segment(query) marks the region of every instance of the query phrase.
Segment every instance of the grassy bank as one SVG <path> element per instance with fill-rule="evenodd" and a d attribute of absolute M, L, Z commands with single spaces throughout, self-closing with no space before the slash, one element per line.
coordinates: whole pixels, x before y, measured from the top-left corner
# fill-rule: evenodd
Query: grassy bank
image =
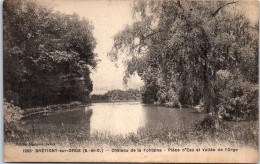
<path fill-rule="evenodd" d="M 23 110 L 23 120 L 34 118 L 45 116 L 55 113 L 66 111 L 79 109 L 83 109 L 86 105 L 82 104 L 79 102 L 74 102 L 66 104 L 61 104 L 49 105 L 44 107 L 40 107 L 28 108 Z"/>
<path fill-rule="evenodd" d="M 224 128 L 218 131 L 189 129 L 180 129 L 173 131 L 161 125 L 161 127 L 155 130 L 147 129 L 140 129 L 137 133 L 133 133 L 125 136 L 121 135 L 114 135 L 107 133 L 101 133 L 95 132 L 91 134 L 89 128 L 83 127 L 75 128 L 75 126 L 63 126 L 62 128 L 58 128 L 54 126 L 46 129 L 28 129 L 25 131 L 19 133 L 19 138 L 12 139 L 6 140 L 7 142 L 14 143 L 19 145 L 23 145 L 28 143 L 28 142 L 36 144 L 43 143 L 41 144 L 50 143 L 54 143 L 58 146 L 80 147 L 93 146 L 147 146 L 170 145 L 178 145 L 180 146 L 190 144 L 202 144 L 209 143 L 217 145 L 223 143 L 228 143 L 235 146 L 251 146 L 257 149 L 258 145 L 258 127 L 256 121 L 249 122 L 236 122 L 235 124 L 231 124 L 228 122 L 224 122 Z"/>
<path fill-rule="evenodd" d="M 141 128 L 135 133 L 131 133 L 127 135 L 113 135 L 112 133 L 108 133 L 91 131 L 90 126 L 92 110 L 87 111 L 81 109 L 86 107 L 80 104 L 70 103 L 72 104 L 54 105 L 45 107 L 33 108 L 25 110 L 23 114 L 31 115 L 22 118 L 23 125 L 20 121 L 13 125 L 19 125 L 22 127 L 12 132 L 12 131 L 7 134 L 5 129 L 5 142 L 13 143 L 17 145 L 36 144 L 40 144 L 53 143 L 58 146 L 82 147 L 102 145 L 117 146 L 146 146 L 169 145 L 174 145 L 199 144 L 211 143 L 217 145 L 221 143 L 226 143 L 243 146 L 252 146 L 256 148 L 258 147 L 258 121 L 222 121 L 222 126 L 217 130 L 213 128 L 209 120 L 207 124 L 200 122 L 190 128 L 174 129 L 172 128 L 173 124 L 157 124 L 149 128 L 147 127 Z M 82 121 L 85 123 L 78 126 L 75 121 Z M 70 122 L 63 124 L 63 120 L 66 120 L 72 118 Z M 6 110 L 12 107 L 10 104 L 6 104 Z M 81 115 L 85 116 L 83 120 L 78 119 Z M 38 118 L 46 115 L 52 115 L 48 117 Z M 66 112 L 66 118 L 64 115 Z"/>

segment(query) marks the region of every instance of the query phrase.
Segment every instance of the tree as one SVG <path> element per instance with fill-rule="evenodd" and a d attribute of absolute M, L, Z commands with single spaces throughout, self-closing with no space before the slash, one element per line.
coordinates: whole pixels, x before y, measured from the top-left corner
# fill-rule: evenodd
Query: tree
<path fill-rule="evenodd" d="M 97 63 L 96 56 L 94 52 L 96 41 L 93 35 L 93 31 L 94 27 L 85 19 L 80 19 L 77 14 L 67 15 L 56 12 L 46 6 L 42 5 L 36 1 L 30 0 L 6 0 L 3 5 L 4 25 L 3 27 L 4 31 L 4 93 L 7 101 L 13 101 L 18 105 L 22 107 L 29 107 L 37 105 L 46 105 L 56 103 L 60 103 L 72 101 L 85 101 L 92 90 L 92 82 L 89 76 L 90 72 L 90 67 L 95 68 Z"/>
<path fill-rule="evenodd" d="M 257 71 L 252 71 L 257 67 L 258 49 L 256 46 L 258 43 L 257 35 L 251 35 L 256 31 L 251 26 L 250 22 L 243 13 L 232 11 L 227 8 L 237 5 L 239 2 L 227 2 L 223 1 L 215 2 L 210 2 L 150 1 L 139 1 L 134 4 L 133 11 L 133 17 L 136 21 L 131 25 L 127 26 L 114 37 L 114 44 L 113 48 L 109 54 L 111 60 L 116 61 L 119 55 L 125 54 L 127 57 L 127 63 L 126 78 L 130 76 L 135 72 L 139 73 L 145 84 L 145 89 L 144 99 L 149 99 L 157 104 L 165 104 L 170 103 L 177 107 L 179 103 L 184 104 L 196 105 L 200 101 L 204 102 L 206 112 L 211 112 L 217 121 L 220 112 L 217 106 L 221 101 L 218 96 L 217 73 L 223 70 L 227 70 L 234 74 L 243 74 L 242 78 L 249 81 L 249 83 L 256 84 L 257 75 Z M 249 69 L 251 71 L 250 76 L 244 72 Z M 153 98 L 149 98 L 150 93 L 154 94 Z M 252 64 L 247 63 L 249 60 Z"/>
<path fill-rule="evenodd" d="M 140 91 L 136 89 L 129 89 L 124 91 L 119 89 L 114 89 L 116 90 L 112 90 L 105 92 L 107 93 L 101 94 L 103 95 L 97 94 L 91 95 L 91 100 L 94 101 L 133 101 L 140 100 Z"/>

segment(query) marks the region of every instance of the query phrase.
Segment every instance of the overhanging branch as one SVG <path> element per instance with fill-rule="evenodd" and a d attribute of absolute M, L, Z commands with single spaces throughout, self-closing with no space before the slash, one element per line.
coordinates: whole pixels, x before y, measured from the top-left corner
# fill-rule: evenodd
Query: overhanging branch
<path fill-rule="evenodd" d="M 221 9 L 228 5 L 234 4 L 238 2 L 237 0 L 236 2 L 232 2 L 226 3 L 218 8 L 213 14 L 212 12 L 212 17 L 215 17 Z"/>

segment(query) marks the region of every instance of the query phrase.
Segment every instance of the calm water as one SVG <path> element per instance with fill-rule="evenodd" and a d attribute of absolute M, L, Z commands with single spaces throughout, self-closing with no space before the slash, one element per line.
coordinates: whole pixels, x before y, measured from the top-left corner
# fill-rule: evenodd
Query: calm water
<path fill-rule="evenodd" d="M 129 103 L 130 102 L 125 102 L 121 103 L 94 103 L 80 110 L 60 112 L 52 115 L 36 119 L 27 123 L 35 129 L 43 129 L 53 127 L 60 128 L 64 127 L 79 128 L 87 128 L 90 134 L 98 132 L 101 133 L 109 133 L 112 135 L 125 135 L 131 133 L 137 133 L 137 131 L 144 128 L 149 129 L 155 130 L 162 127 L 167 128 L 174 130 L 179 129 L 185 129 L 194 128 L 196 122 L 200 121 L 207 115 L 203 114 L 198 114 L 195 110 L 190 108 L 186 109 L 177 109 L 145 105 L 137 102 Z"/>

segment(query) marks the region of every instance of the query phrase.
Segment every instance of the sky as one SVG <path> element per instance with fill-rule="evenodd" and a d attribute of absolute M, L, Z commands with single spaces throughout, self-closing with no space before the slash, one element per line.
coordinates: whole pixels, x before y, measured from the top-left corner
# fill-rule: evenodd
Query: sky
<path fill-rule="evenodd" d="M 91 78 L 93 82 L 93 90 L 92 94 L 102 94 L 109 90 L 116 89 L 141 88 L 139 87 L 143 85 L 143 83 L 139 76 L 136 75 L 130 79 L 128 86 L 123 86 L 124 66 L 121 61 L 118 64 L 118 69 L 115 65 L 115 63 L 111 62 L 107 56 L 107 53 L 111 50 L 113 43 L 113 36 L 119 31 L 124 29 L 124 26 L 133 22 L 131 14 L 131 1 L 127 0 L 49 0 L 52 2 L 54 9 L 68 14 L 77 13 L 79 16 L 87 18 L 93 24 L 95 28 L 93 32 L 95 37 L 97 41 L 97 45 L 95 51 L 98 55 L 99 63 L 96 71 L 92 71 Z M 257 1 L 254 3 L 250 3 L 244 2 L 239 6 L 240 10 L 245 12 L 250 18 L 252 22 L 256 22 L 258 19 L 258 3 Z"/>
<path fill-rule="evenodd" d="M 109 90 L 116 89 L 141 88 L 140 87 L 142 84 L 142 80 L 137 75 L 130 79 L 128 86 L 123 86 L 124 67 L 123 62 L 119 62 L 116 68 L 115 63 L 111 62 L 107 56 L 107 53 L 111 50 L 113 43 L 113 36 L 118 32 L 123 29 L 125 25 L 130 24 L 133 22 L 131 18 L 131 1 L 109 0 L 96 0 L 98 1 L 89 0 L 85 1 L 81 0 L 64 0 L 54 1 L 54 9 L 68 14 L 77 13 L 79 16 L 87 18 L 94 26 L 94 36 L 97 41 L 97 45 L 95 51 L 98 55 L 98 59 L 102 60 L 98 64 L 96 71 L 92 70 L 91 78 L 93 82 L 93 90 L 92 94 L 102 94 Z"/>

